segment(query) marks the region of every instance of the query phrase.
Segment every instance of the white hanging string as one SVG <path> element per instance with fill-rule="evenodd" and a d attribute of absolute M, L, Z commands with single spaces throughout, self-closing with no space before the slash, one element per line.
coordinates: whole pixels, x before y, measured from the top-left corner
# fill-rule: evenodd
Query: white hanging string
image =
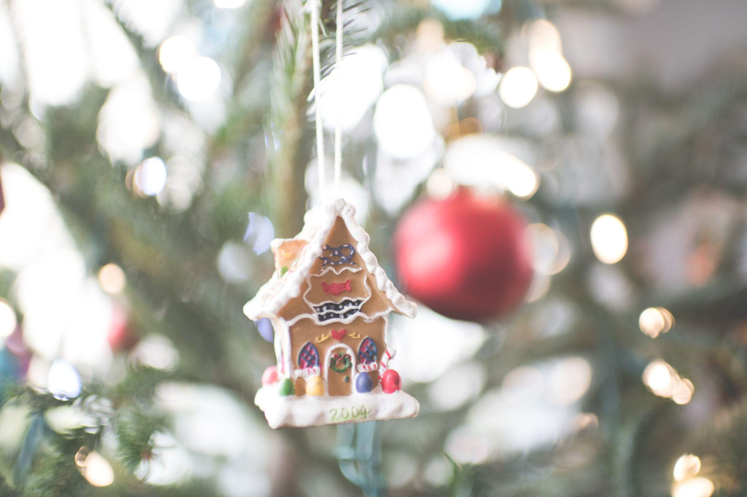
<path fill-rule="evenodd" d="M 320 103 L 321 105 L 320 92 L 320 60 L 319 37 L 319 10 L 320 6 L 318 0 L 309 0 L 311 9 L 311 27 L 312 47 L 315 111 L 316 141 L 317 143 L 317 160 L 318 176 L 321 199 L 323 203 L 326 201 L 326 171 L 324 147 L 324 139 Z"/>
<path fill-rule="evenodd" d="M 335 196 L 339 198 L 340 192 L 340 186 L 342 163 L 342 143 L 341 120 L 341 108 L 342 104 L 338 94 L 335 133 L 334 166 L 334 182 Z M 337 81 L 338 87 L 341 83 L 342 74 L 341 69 L 341 62 L 343 51 L 343 0 L 337 0 L 336 38 L 336 59 Z M 341 93 L 338 88 L 338 93 Z"/>

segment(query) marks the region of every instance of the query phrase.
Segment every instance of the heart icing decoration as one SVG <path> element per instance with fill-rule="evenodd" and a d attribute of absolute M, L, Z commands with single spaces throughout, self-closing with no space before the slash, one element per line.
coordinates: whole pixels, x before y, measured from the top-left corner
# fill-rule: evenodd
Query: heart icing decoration
<path fill-rule="evenodd" d="M 342 340 L 347 334 L 347 333 L 346 329 L 334 330 L 334 329 L 330 331 L 331 336 L 336 340 Z"/>

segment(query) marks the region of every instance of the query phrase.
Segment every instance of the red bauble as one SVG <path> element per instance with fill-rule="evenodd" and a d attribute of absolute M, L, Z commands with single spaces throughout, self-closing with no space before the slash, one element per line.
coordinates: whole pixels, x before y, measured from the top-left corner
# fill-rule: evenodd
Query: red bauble
<path fill-rule="evenodd" d="M 419 203 L 403 217 L 395 233 L 396 260 L 400 277 L 407 292 L 428 307 L 450 318 L 477 321 L 504 316 L 521 303 L 530 285 L 533 272 L 531 264 L 531 246 L 525 234 L 525 220 L 507 201 L 478 197 L 468 190 L 462 188 L 445 200 L 428 199 Z"/>
<path fill-rule="evenodd" d="M 263 386 L 269 386 L 274 384 L 279 381 L 278 371 L 276 366 L 268 366 L 264 372 L 261 378 L 261 382 Z"/>
<path fill-rule="evenodd" d="M 383 374 L 381 378 L 381 383 L 382 389 L 384 393 L 391 394 L 397 391 L 401 390 L 401 379 L 399 374 L 395 370 L 391 369 L 387 369 Z"/>
<path fill-rule="evenodd" d="M 113 351 L 117 352 L 128 351 L 132 349 L 138 342 L 138 337 L 132 332 L 130 323 L 129 323 L 127 314 L 124 308 L 115 304 L 112 311 L 112 318 L 109 332 L 107 337 L 109 344 Z"/>

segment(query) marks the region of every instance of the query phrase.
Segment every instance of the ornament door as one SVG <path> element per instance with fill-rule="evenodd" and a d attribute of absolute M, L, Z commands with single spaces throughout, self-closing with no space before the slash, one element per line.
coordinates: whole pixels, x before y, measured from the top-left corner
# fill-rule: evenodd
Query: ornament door
<path fill-rule="evenodd" d="M 328 395 L 333 396 L 344 396 L 351 395 L 354 375 L 354 361 L 352 352 L 349 349 L 338 347 L 330 351 L 329 358 L 327 365 L 327 373 Z"/>

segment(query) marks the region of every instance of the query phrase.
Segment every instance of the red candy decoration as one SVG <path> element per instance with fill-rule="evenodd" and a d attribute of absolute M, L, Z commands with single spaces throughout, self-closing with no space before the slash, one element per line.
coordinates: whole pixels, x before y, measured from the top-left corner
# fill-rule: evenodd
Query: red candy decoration
<path fill-rule="evenodd" d="M 525 220 L 506 200 L 476 197 L 469 189 L 460 188 L 455 194 L 444 200 L 428 199 L 420 202 L 403 217 L 395 233 L 396 260 L 400 277 L 408 293 L 427 306 L 445 316 L 456 319 L 478 321 L 504 316 L 517 307 L 523 300 L 532 280 L 531 247 L 525 235 Z"/>
<path fill-rule="evenodd" d="M 381 383 L 382 389 L 384 393 L 391 394 L 397 391 L 401 390 L 401 377 L 395 370 L 391 369 L 387 369 L 383 374 L 381 378 Z"/>
<path fill-rule="evenodd" d="M 333 339 L 338 340 L 338 341 L 343 339 L 347 334 L 347 333 L 346 329 L 334 330 L 334 329 L 329 331 Z"/>
<path fill-rule="evenodd" d="M 345 292 L 351 292 L 351 280 L 347 279 L 344 283 L 333 283 L 329 284 L 322 281 L 322 288 L 324 293 L 327 294 L 332 293 L 335 297 Z"/>
<path fill-rule="evenodd" d="M 262 386 L 268 386 L 277 383 L 279 380 L 277 366 L 269 366 L 264 372 L 261 379 Z"/>

